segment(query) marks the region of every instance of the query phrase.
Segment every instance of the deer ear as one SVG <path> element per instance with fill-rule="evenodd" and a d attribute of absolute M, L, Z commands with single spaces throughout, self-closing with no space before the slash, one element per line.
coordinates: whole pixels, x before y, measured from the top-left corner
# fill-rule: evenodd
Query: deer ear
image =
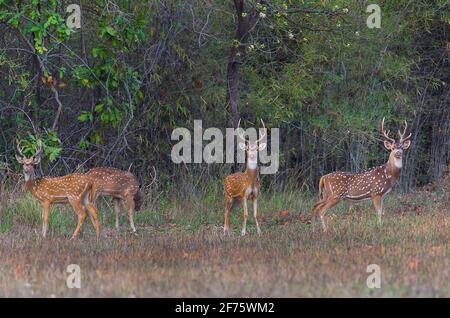
<path fill-rule="evenodd" d="M 266 148 L 267 144 L 265 143 L 259 143 L 259 151 L 261 151 Z"/>
<path fill-rule="evenodd" d="M 409 140 L 407 140 L 402 143 L 402 148 L 405 150 L 409 148 L 411 143 L 411 141 Z"/>
<path fill-rule="evenodd" d="M 41 160 L 40 156 L 36 157 L 34 157 L 33 160 L 33 164 L 35 165 L 39 164 Z"/>
<path fill-rule="evenodd" d="M 245 149 L 247 148 L 245 143 L 239 142 L 239 148 L 243 150 L 247 150 Z"/>
<path fill-rule="evenodd" d="M 22 164 L 24 163 L 23 158 L 22 158 L 18 155 L 16 154 L 15 156 L 17 161 Z"/>
<path fill-rule="evenodd" d="M 393 143 L 387 140 L 385 140 L 384 143 L 385 148 L 389 150 L 392 150 L 393 144 Z"/>

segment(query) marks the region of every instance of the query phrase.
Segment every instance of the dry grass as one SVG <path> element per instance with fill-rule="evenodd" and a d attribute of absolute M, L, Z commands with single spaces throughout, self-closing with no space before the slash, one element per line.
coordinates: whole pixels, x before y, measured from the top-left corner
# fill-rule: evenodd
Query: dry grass
<path fill-rule="evenodd" d="M 69 208 L 57 208 L 50 221 L 50 236 L 45 240 L 39 237 L 40 227 L 39 207 L 31 197 L 25 195 L 6 208 L 0 230 L 0 296 L 13 297 L 59 297 L 63 296 L 86 297 L 120 296 L 125 297 L 311 297 L 321 296 L 342 297 L 364 297 L 419 296 L 450 297 L 449 239 L 450 219 L 448 189 L 438 188 L 405 196 L 391 194 L 385 205 L 386 213 L 382 227 L 377 227 L 375 213 L 370 202 L 359 204 L 354 212 L 348 212 L 344 203 L 328 214 L 330 230 L 326 235 L 319 231 L 313 234 L 308 219 L 311 199 L 300 197 L 298 193 L 280 194 L 262 200 L 261 205 L 263 235 L 257 236 L 251 221 L 248 236 L 244 238 L 238 236 L 241 211 L 236 211 L 232 221 L 234 236 L 225 238 L 221 236 L 222 210 L 221 203 L 215 194 L 199 203 L 179 202 L 172 200 L 161 201 L 158 212 L 145 211 L 136 216 L 140 231 L 138 238 L 132 236 L 124 215 L 120 234 L 112 229 L 112 213 L 102 231 L 102 240 L 96 244 L 91 224 L 85 223 L 83 237 L 73 242 L 67 240 L 76 223 Z M 81 265 L 82 289 L 67 289 L 66 284 L 66 267 L 72 263 Z M 368 264 L 379 264 L 382 272 L 382 288 L 370 290 L 366 285 Z M 111 207 L 103 204 L 102 209 L 112 211 Z"/>

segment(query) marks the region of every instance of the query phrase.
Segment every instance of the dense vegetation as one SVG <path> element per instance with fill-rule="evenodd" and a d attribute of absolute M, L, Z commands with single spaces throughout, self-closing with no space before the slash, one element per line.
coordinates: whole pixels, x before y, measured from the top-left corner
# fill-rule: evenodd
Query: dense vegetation
<path fill-rule="evenodd" d="M 236 166 L 217 164 L 174 165 L 170 159 L 172 129 L 180 126 L 193 129 L 193 119 L 203 119 L 203 127 L 233 127 L 242 116 L 244 126 L 256 125 L 262 117 L 269 127 L 281 127 L 280 171 L 277 175 L 263 177 L 265 185 L 283 186 L 288 182 L 303 189 L 314 190 L 321 174 L 337 169 L 358 170 L 382 163 L 388 156 L 380 141 L 379 123 L 385 115 L 393 132 L 406 119 L 413 134 L 413 144 L 406 154 L 400 186 L 403 190 L 438 179 L 450 161 L 449 52 L 450 3 L 446 0 L 403 0 L 377 1 L 381 9 L 381 28 L 368 29 L 366 7 L 372 2 L 359 0 L 345 1 L 246 0 L 76 1 L 20 1 L 0 0 L 0 163 L 3 176 L 14 176 L 20 169 L 14 158 L 16 139 L 21 140 L 30 155 L 39 145 L 44 145 L 47 160 L 43 160 L 42 173 L 56 175 L 100 165 L 108 165 L 131 170 L 157 194 L 174 178 L 185 180 L 186 190 L 199 186 L 197 178 L 217 180 Z M 66 8 L 73 2 L 81 6 L 81 29 L 71 29 L 66 24 Z"/>

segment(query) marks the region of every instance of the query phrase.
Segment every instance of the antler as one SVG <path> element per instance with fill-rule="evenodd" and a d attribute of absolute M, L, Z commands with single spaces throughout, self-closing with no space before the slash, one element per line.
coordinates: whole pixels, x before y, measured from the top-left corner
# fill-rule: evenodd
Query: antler
<path fill-rule="evenodd" d="M 260 135 L 260 138 L 255 142 L 257 143 L 259 142 L 266 136 L 267 130 L 265 127 L 265 125 L 262 119 L 261 120 L 263 127 L 263 133 L 261 137 Z"/>
<path fill-rule="evenodd" d="M 23 148 L 20 144 L 20 141 L 16 139 L 17 150 L 21 156 L 26 158 L 26 157 L 23 153 Z M 33 156 L 33 158 L 39 158 L 43 150 L 41 146 L 40 146 L 36 152 Z"/>
<path fill-rule="evenodd" d="M 261 118 L 261 120 L 263 127 L 263 133 L 258 140 L 256 140 L 255 144 L 259 143 L 262 139 L 266 136 L 267 130 L 265 126 L 264 122 Z M 237 128 L 238 132 L 238 136 L 246 143 L 247 143 L 247 141 L 244 136 L 240 131 L 239 129 L 240 127 L 240 123 L 241 119 L 239 119 Z"/>
<path fill-rule="evenodd" d="M 389 137 L 389 135 L 390 131 L 386 131 L 384 128 L 384 125 L 385 117 L 383 117 L 381 128 L 383 134 L 386 139 L 394 143 L 395 143 L 395 140 L 393 138 Z"/>
<path fill-rule="evenodd" d="M 40 156 L 42 152 L 42 147 L 39 147 L 39 148 L 33 156 L 34 158 L 35 156 L 35 158 Z"/>
<path fill-rule="evenodd" d="M 404 135 L 406 134 L 407 126 L 407 122 L 405 119 L 404 124 L 405 122 L 405 127 L 402 134 L 399 129 L 398 132 L 400 139 L 400 143 L 404 142 L 405 141 L 411 137 L 412 135 L 412 133 L 410 133 L 405 139 Z"/>
<path fill-rule="evenodd" d="M 16 139 L 17 151 L 18 149 L 19 154 L 23 157 L 24 157 L 23 150 L 23 149 L 20 145 L 20 141 Z"/>
<path fill-rule="evenodd" d="M 242 133 L 241 134 L 239 127 L 240 129 L 240 125 L 241 117 L 238 122 L 237 128 L 236 128 L 238 132 L 238 136 L 245 142 L 243 143 L 247 143 L 247 141 Z"/>

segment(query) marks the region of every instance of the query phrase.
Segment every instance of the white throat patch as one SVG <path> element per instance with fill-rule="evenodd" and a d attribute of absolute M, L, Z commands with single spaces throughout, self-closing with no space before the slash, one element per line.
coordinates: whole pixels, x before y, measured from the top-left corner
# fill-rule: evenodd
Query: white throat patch
<path fill-rule="evenodd" d="M 257 167 L 257 161 L 248 160 L 247 165 L 248 168 L 251 169 L 256 169 Z"/>
<path fill-rule="evenodd" d="M 402 159 L 394 159 L 394 164 L 396 168 L 401 169 L 402 167 Z"/>

